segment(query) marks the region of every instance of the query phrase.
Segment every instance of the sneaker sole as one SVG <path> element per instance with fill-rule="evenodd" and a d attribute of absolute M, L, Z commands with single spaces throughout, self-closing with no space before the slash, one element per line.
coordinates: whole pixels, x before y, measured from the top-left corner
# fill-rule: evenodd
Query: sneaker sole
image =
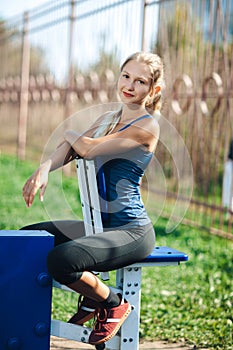
<path fill-rule="evenodd" d="M 104 338 L 100 339 L 100 340 L 95 342 L 91 342 L 90 344 L 95 345 L 97 345 L 105 342 L 109 340 L 116 335 L 116 334 L 122 325 L 129 315 L 131 311 L 131 305 L 129 305 L 128 308 L 117 325 L 117 326 L 113 332 Z"/>

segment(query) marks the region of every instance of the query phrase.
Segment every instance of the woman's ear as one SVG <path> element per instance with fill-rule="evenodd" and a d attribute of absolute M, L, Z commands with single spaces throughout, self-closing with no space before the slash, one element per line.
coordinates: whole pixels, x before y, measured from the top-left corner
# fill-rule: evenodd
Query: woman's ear
<path fill-rule="evenodd" d="M 154 89 L 154 94 L 158 94 L 161 90 L 161 88 L 158 84 Z"/>
<path fill-rule="evenodd" d="M 161 87 L 158 85 L 156 86 L 155 87 L 151 89 L 150 96 L 151 97 L 154 95 L 158 94 L 161 90 Z"/>

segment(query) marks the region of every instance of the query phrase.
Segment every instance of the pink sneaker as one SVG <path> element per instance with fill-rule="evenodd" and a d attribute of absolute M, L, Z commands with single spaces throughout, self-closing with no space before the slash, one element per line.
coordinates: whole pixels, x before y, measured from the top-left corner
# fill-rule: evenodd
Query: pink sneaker
<path fill-rule="evenodd" d="M 99 305 L 98 302 L 95 301 L 89 298 L 88 298 L 81 295 L 79 296 L 78 305 L 78 309 L 76 314 L 74 314 L 68 322 L 69 323 L 75 324 L 78 325 L 82 325 L 89 320 L 94 317 L 96 309 Z"/>
<path fill-rule="evenodd" d="M 119 306 L 109 309 L 98 309 L 95 316 L 97 316 L 93 331 L 91 333 L 89 339 L 89 343 L 95 345 L 100 344 L 107 341 L 113 337 L 118 331 L 123 323 L 131 312 L 131 305 L 125 300 L 121 296 L 121 303 Z"/>

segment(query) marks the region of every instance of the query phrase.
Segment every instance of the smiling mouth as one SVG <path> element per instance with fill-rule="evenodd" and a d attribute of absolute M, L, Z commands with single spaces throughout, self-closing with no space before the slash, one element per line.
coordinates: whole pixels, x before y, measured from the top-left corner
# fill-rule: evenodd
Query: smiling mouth
<path fill-rule="evenodd" d="M 124 91 L 123 90 L 123 95 L 126 97 L 132 97 L 135 96 L 131 94 Z"/>

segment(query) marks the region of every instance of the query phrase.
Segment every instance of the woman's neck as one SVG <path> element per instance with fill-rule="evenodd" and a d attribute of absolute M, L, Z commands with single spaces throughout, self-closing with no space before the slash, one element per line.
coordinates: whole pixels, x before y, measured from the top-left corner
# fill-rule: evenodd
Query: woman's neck
<path fill-rule="evenodd" d="M 144 106 L 132 106 L 124 105 L 122 109 L 121 119 L 121 122 L 126 122 L 124 121 L 132 120 L 148 113 Z"/>

